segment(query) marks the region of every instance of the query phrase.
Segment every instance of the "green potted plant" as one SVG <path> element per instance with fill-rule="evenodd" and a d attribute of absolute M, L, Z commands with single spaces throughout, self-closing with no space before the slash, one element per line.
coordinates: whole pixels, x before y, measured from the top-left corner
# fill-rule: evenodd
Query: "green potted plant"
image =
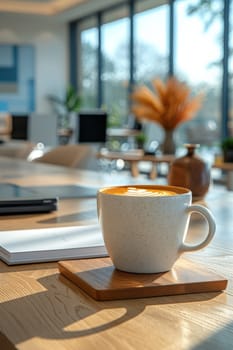
<path fill-rule="evenodd" d="M 137 135 L 136 134 L 135 140 L 137 144 L 137 148 L 140 149 L 144 150 L 144 145 L 147 140 L 147 136 L 146 135 L 143 131 L 141 132 Z"/>
<path fill-rule="evenodd" d="M 82 102 L 81 97 L 77 93 L 73 86 L 71 85 L 67 87 L 65 95 L 63 99 L 53 95 L 48 95 L 48 99 L 53 105 L 53 107 L 58 117 L 58 129 L 59 143 L 63 144 L 68 143 L 70 138 L 72 135 L 73 131 L 71 123 L 72 115 L 80 110 Z"/>
<path fill-rule="evenodd" d="M 223 156 L 224 162 L 233 162 L 233 137 L 228 137 L 222 140 L 221 147 L 223 152 Z"/>

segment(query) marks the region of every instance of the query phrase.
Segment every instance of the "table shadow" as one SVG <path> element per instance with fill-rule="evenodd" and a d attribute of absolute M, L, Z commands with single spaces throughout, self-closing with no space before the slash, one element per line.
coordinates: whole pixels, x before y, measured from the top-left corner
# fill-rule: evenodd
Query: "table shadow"
<path fill-rule="evenodd" d="M 78 211 L 72 214 L 64 215 L 60 215 L 53 218 L 37 220 L 38 223 L 42 224 L 46 224 L 46 225 L 50 224 L 65 223 L 72 223 L 72 222 L 76 224 L 76 226 L 79 222 L 83 224 L 86 223 L 90 223 L 90 221 L 94 221 L 97 222 L 97 213 L 96 209 L 91 209 L 93 210 Z"/>
<path fill-rule="evenodd" d="M 50 339 L 67 339 L 84 337 L 105 331 L 124 323 L 136 317 L 140 314 L 150 305 L 158 305 L 180 303 L 185 303 L 206 301 L 216 297 L 219 293 L 214 292 L 210 293 L 194 294 L 136 299 L 109 301 L 104 302 L 94 300 L 70 281 L 58 273 L 41 278 L 36 282 L 40 283 L 43 290 L 34 294 L 31 294 L 1 303 L 0 308 L 1 315 L 0 324 L 0 330 L 16 344 L 27 340 L 34 337 L 40 337 Z M 124 308 L 124 313 L 116 319 L 111 312 L 113 319 L 104 323 L 100 320 L 100 324 L 93 327 L 78 330 L 70 331 L 63 329 L 88 317 L 103 311 Z M 25 294 L 30 292 L 30 285 L 28 292 L 25 288 Z"/>

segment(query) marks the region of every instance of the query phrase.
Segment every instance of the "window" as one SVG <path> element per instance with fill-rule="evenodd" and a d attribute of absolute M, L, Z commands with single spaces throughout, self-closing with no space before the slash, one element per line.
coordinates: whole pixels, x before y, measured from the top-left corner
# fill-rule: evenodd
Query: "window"
<path fill-rule="evenodd" d="M 127 16 L 127 8 L 122 7 L 121 11 L 115 10 L 117 11 L 106 12 L 103 17 L 103 24 L 101 29 L 102 39 L 102 74 L 101 78 L 103 86 L 103 103 L 109 113 L 110 119 L 109 117 L 110 126 L 123 126 L 127 121 L 128 99 L 129 69 L 129 19 Z"/>
<path fill-rule="evenodd" d="M 195 0 L 177 0 L 175 10 L 175 46 L 174 63 L 175 75 L 180 79 L 185 81 L 191 88 L 194 93 L 204 93 L 204 103 L 198 114 L 191 122 L 187 123 L 187 139 L 183 141 L 213 145 L 220 136 L 221 126 L 221 94 L 223 70 L 222 62 L 223 52 L 222 42 L 223 34 L 223 24 L 221 20 L 221 16 L 215 17 L 209 26 L 205 28 L 207 22 L 205 22 L 205 12 L 198 10 L 192 14 L 187 13 L 189 8 L 198 2 Z M 215 9 L 220 15 L 223 9 L 222 6 L 223 2 L 218 2 L 219 7 Z"/>
<path fill-rule="evenodd" d="M 226 121 L 228 116 L 228 131 L 233 137 L 233 57 L 232 53 L 233 43 L 232 29 L 233 25 L 233 0 L 213 0 L 209 1 L 199 0 L 176 0 L 172 2 L 165 0 L 133 0 L 128 3 L 116 5 L 111 8 L 102 10 L 80 22 L 78 55 L 79 73 L 79 83 L 86 107 L 106 107 L 110 115 L 116 117 L 111 120 L 112 125 L 123 126 L 127 123 L 130 101 L 129 97 L 130 83 L 149 84 L 155 76 L 165 80 L 170 71 L 174 71 L 174 75 L 188 84 L 194 94 L 203 92 L 205 96 L 203 106 L 192 121 L 181 126 L 178 130 L 179 143 L 194 142 L 213 146 L 218 142 L 227 129 Z M 230 9 L 229 62 L 229 75 L 224 74 L 228 71 L 223 63 L 224 47 L 223 33 L 225 24 L 223 18 L 224 4 L 230 4 Z M 226 78 L 229 82 L 229 101 L 223 98 L 223 86 L 227 87 Z M 172 19 L 171 5 L 174 5 L 174 25 Z M 133 15 L 129 17 L 130 9 L 134 11 Z"/>
<path fill-rule="evenodd" d="M 89 108 L 96 107 L 97 104 L 98 84 L 97 78 L 98 74 L 98 62 L 97 58 L 98 42 L 98 31 L 95 18 L 92 18 L 82 22 L 79 27 L 79 43 L 78 47 L 79 57 L 80 58 L 78 71 L 79 73 L 79 81 L 80 93 L 82 97 L 82 104 L 84 108 Z"/>
<path fill-rule="evenodd" d="M 135 83 L 138 85 L 145 84 L 152 88 L 151 81 L 155 78 L 166 79 L 168 72 L 168 9 L 169 9 L 168 5 L 163 5 L 151 8 L 151 1 L 136 1 L 136 13 L 134 17 L 135 35 Z M 155 141 L 162 141 L 163 133 L 158 125 L 154 123 L 153 124 L 145 122 L 143 127 L 147 135 L 148 142 Z"/>
<path fill-rule="evenodd" d="M 140 84 L 150 83 L 151 79 L 156 77 L 165 78 L 167 74 L 168 70 L 168 9 L 169 9 L 168 5 L 157 6 L 156 8 L 148 9 L 142 12 L 141 5 L 145 6 L 148 1 L 144 1 L 142 5 L 139 0 L 136 4 L 136 13 L 134 21 L 135 25 L 135 81 Z"/>

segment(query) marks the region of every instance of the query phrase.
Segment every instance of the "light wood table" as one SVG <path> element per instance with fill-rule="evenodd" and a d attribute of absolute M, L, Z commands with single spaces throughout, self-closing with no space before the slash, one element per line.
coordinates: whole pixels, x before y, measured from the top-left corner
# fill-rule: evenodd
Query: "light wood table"
<path fill-rule="evenodd" d="M 233 194 L 221 186 L 211 187 L 204 203 L 212 210 L 216 218 L 217 230 L 215 237 L 208 247 L 199 252 L 186 254 L 186 258 L 203 265 L 208 269 L 221 275 L 229 280 L 227 289 L 223 292 L 201 293 L 171 296 L 101 302 L 94 300 L 69 281 L 59 275 L 56 262 L 13 266 L 8 266 L 1 261 L 0 266 L 0 330 L 19 350 L 43 350 L 47 349 L 66 350 L 94 350 L 98 349 L 131 350 L 181 350 L 217 350 L 232 349 L 233 341 L 233 227 L 232 223 L 233 205 Z M 0 180 L 25 185 L 60 184 L 76 183 L 98 185 L 120 182 L 119 176 L 108 179 L 106 175 L 84 171 L 66 169 L 61 167 L 44 165 L 39 163 L 31 164 L 24 161 L 0 158 Z M 14 216 L 4 216 L 0 218 L 2 230 L 25 228 L 73 225 L 79 225 L 97 221 L 95 199 L 80 200 L 76 199 L 61 200 L 58 212 L 36 215 Z M 201 228 L 206 227 L 203 221 L 194 216 L 191 222 L 191 229 L 187 239 L 199 240 Z M 0 350 L 9 349 L 3 336 L 0 336 Z"/>
<path fill-rule="evenodd" d="M 227 189 L 233 191 L 233 162 L 228 162 L 218 161 L 220 162 L 215 162 L 212 167 L 215 168 L 219 169 L 226 172 L 226 183 Z"/>
<path fill-rule="evenodd" d="M 108 128 L 107 131 L 107 136 L 110 137 L 121 137 L 123 138 L 134 137 L 138 136 L 141 132 L 141 131 L 136 129 L 122 128 Z"/>
<path fill-rule="evenodd" d="M 151 168 L 149 173 L 149 177 L 151 180 L 156 178 L 157 174 L 157 165 L 162 163 L 166 163 L 169 166 L 171 162 L 175 159 L 175 156 L 171 155 L 161 155 L 156 156 L 152 155 L 144 155 L 139 149 L 138 151 L 132 152 L 120 152 L 102 151 L 98 152 L 96 156 L 100 159 L 116 160 L 121 159 L 124 161 L 129 163 L 130 167 L 131 175 L 134 177 L 138 177 L 140 173 L 139 167 L 139 163 L 142 162 L 148 162 L 151 164 Z"/>

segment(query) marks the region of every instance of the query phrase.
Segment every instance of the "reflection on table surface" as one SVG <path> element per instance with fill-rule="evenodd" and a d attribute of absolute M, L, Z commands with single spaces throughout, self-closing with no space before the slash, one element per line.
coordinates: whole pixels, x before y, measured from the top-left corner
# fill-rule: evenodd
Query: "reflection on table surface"
<path fill-rule="evenodd" d="M 195 253 L 186 254 L 185 258 L 202 265 L 207 269 L 228 279 L 227 289 L 222 292 L 198 293 L 182 295 L 102 302 L 95 301 L 71 282 L 59 275 L 56 262 L 13 266 L 8 266 L 1 261 L 0 266 L 0 310 L 1 314 L 0 329 L 19 350 L 37 349 L 103 349 L 201 349 L 231 349 L 233 342 L 233 231 L 232 221 L 233 192 L 220 185 L 212 185 L 203 203 L 212 211 L 217 223 L 217 232 L 209 246 Z M 17 160 L 13 161 L 7 158 L 0 158 L 0 182 L 4 181 L 29 186 L 56 184 L 79 184 L 105 186 L 111 184 L 134 183 L 157 183 L 164 180 L 157 179 L 153 181 L 140 177 L 133 179 L 127 174 L 92 172 Z M 80 199 L 61 199 L 58 212 L 36 215 L 1 217 L 1 230 L 79 225 L 96 222 L 96 198 Z M 193 214 L 190 231 L 187 238 L 189 242 L 198 240 L 202 231 L 206 226 L 205 220 Z M 0 336 L 0 349 L 2 345 Z"/>

